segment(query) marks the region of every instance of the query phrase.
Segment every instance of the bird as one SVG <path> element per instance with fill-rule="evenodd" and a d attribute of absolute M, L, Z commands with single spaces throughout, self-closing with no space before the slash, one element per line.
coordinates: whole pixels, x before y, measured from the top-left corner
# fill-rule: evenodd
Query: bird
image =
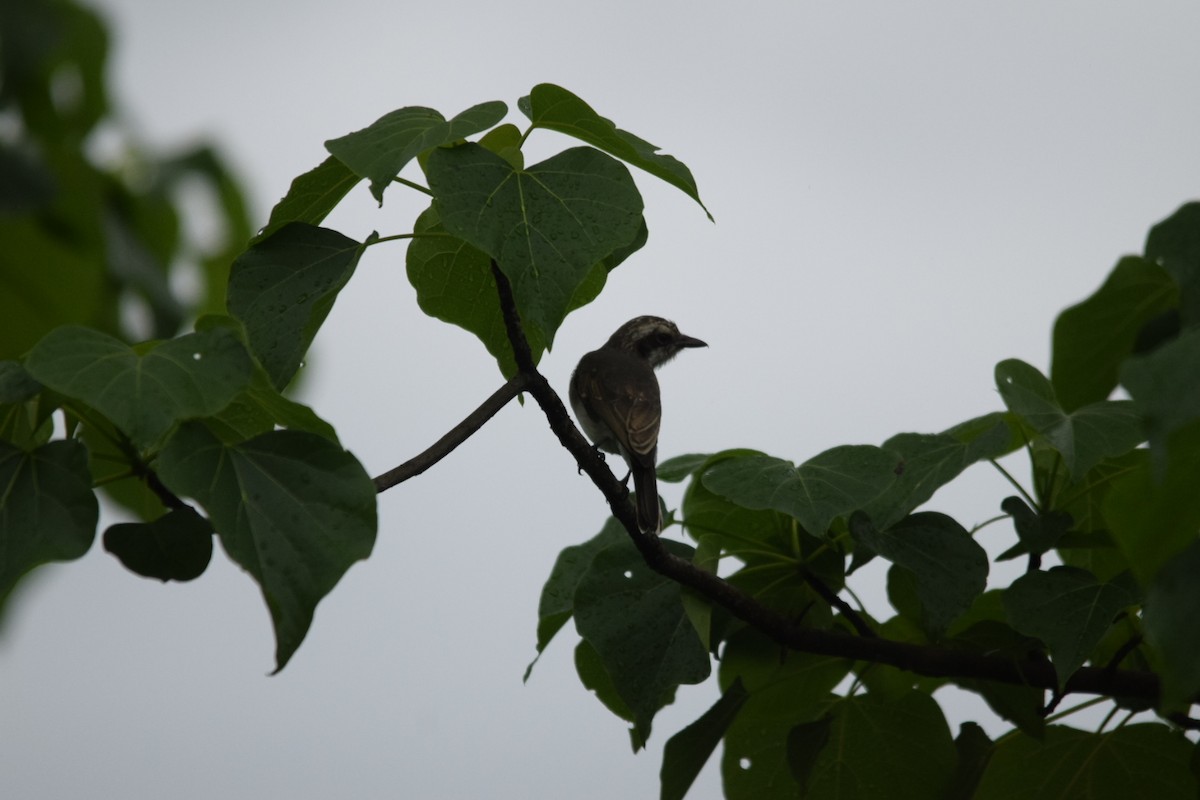
<path fill-rule="evenodd" d="M 655 370 L 686 348 L 708 347 L 705 342 L 681 333 L 675 323 L 656 316 L 638 316 L 621 325 L 602 347 L 583 355 L 572 375 L 569 387 L 570 403 L 584 432 L 598 449 L 623 456 L 628 465 L 636 497 L 637 524 L 642 534 L 659 533 L 662 523 L 657 488 L 656 461 L 661 415 L 661 394 Z"/>

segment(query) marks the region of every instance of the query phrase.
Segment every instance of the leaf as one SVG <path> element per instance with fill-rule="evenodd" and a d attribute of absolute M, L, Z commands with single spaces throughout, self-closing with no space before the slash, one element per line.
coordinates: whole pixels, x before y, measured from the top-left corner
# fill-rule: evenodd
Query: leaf
<path fill-rule="evenodd" d="M 158 460 L 159 476 L 177 495 L 194 497 L 205 507 L 227 553 L 259 583 L 272 618 L 276 637 L 276 672 L 282 669 L 305 637 L 317 605 L 355 561 L 369 557 L 374 542 L 376 525 L 375 492 L 371 479 L 354 457 L 322 436 L 292 431 L 273 431 L 236 445 L 224 444 L 199 422 L 182 425 L 167 443 Z"/>
<path fill-rule="evenodd" d="M 789 517 L 773 510 L 752 510 L 730 501 L 706 488 L 702 480 L 705 470 L 716 464 L 748 455 L 762 455 L 756 451 L 744 450 L 730 450 L 712 455 L 694 473 L 697 477 L 687 486 L 682 505 L 685 531 L 694 539 L 711 538 L 725 551 L 748 563 L 763 560 L 763 550 L 791 555 L 791 532 L 795 522 Z"/>
<path fill-rule="evenodd" d="M 229 279 L 228 306 L 230 313 L 244 324 L 251 350 L 266 370 L 276 388 L 283 389 L 295 374 L 318 330 L 332 308 L 338 294 L 353 274 L 364 246 L 335 231 L 297 222 L 287 224 L 268 237 L 252 245 L 234 261 Z"/>
<path fill-rule="evenodd" d="M 1007 424 L 1002 420 L 998 420 L 985 434 L 969 441 L 962 441 L 949 433 L 929 434 L 905 433 L 891 437 L 881 446 L 884 450 L 899 454 L 902 460 L 902 471 L 885 492 L 876 498 L 864 509 L 880 529 L 885 529 L 928 501 L 938 489 L 951 481 L 969 466 L 980 460 L 999 457 L 1005 450 L 1011 435 Z"/>
<path fill-rule="evenodd" d="M 527 682 L 535 663 L 556 634 L 571 617 L 574 610 L 574 595 L 580 580 L 587 570 L 596 554 L 625 538 L 627 534 L 621 524 L 611 516 L 605 523 L 601 531 L 585 543 L 566 547 L 559 554 L 539 598 L 536 651 L 537 655 L 526 669 L 523 680 Z"/>
<path fill-rule="evenodd" d="M 835 519 L 862 508 L 890 488 L 897 478 L 900 466 L 898 455 L 876 447 L 865 445 L 847 445 L 829 449 L 796 467 L 787 461 L 767 456 L 752 456 L 722 461 L 706 471 L 702 478 L 704 487 L 748 509 L 774 509 L 796 518 L 807 531 L 816 536 L 823 535 Z"/>
<path fill-rule="evenodd" d="M 474 143 L 433 151 L 426 168 L 436 207 L 444 229 L 493 258 L 510 281 L 525 326 L 539 329 L 549 345 L 579 288 L 597 263 L 633 242 L 642 228 L 642 199 L 625 166 L 590 148 L 573 148 L 522 171 L 499 156 Z"/>
<path fill-rule="evenodd" d="M 22 403 L 34 397 L 41 391 L 42 387 L 18 361 L 0 361 L 0 405 L 6 405 Z"/>
<path fill-rule="evenodd" d="M 211 560 L 213 532 L 209 522 L 188 506 L 171 511 L 153 522 L 143 523 L 121 523 L 110 526 L 104 533 L 103 540 L 105 549 L 117 557 L 125 567 L 140 575 L 161 580 L 189 581 L 201 575 Z"/>
<path fill-rule="evenodd" d="M 1144 250 L 1145 258 L 1163 266 L 1171 275 L 1180 288 L 1180 311 L 1184 321 L 1189 327 L 1200 322 L 1200 202 L 1189 202 L 1182 206 L 1168 218 L 1155 225 L 1149 232 Z"/>
<path fill-rule="evenodd" d="M 748 698 L 748 694 L 740 681 L 735 679 L 714 705 L 699 718 L 669 739 L 664 748 L 662 766 L 660 770 L 661 800 L 683 800 L 688 791 L 736 716 Z"/>
<path fill-rule="evenodd" d="M 61 440 L 44 444 L 29 453 L 0 440 L 0 605 L 20 578 L 31 569 L 47 562 L 72 560 L 82 557 L 88 550 L 94 537 L 98 516 L 98 504 L 92 489 L 85 448 L 77 442 Z"/>
<path fill-rule="evenodd" d="M 999 362 L 995 369 L 996 382 L 1001 395 L 1009 409 L 1024 420 L 1061 454 L 1073 480 L 1077 481 L 1104 458 L 1124 454 L 1145 439 L 1139 419 L 1131 401 L 1102 401 L 1084 406 L 1068 414 L 1060 406 L 1050 383 L 1036 368 L 1016 359 Z"/>
<path fill-rule="evenodd" d="M 206 420 L 206 424 L 224 440 L 233 444 L 278 428 L 315 433 L 337 444 L 338 438 L 333 427 L 314 412 L 311 408 L 284 396 L 272 383 L 264 368 L 255 362 L 252 378 L 248 386 L 223 409 Z M 227 327 L 245 343 L 245 332 L 240 322 L 230 317 L 209 314 L 196 321 L 196 328 L 201 331 Z"/>
<path fill-rule="evenodd" d="M 1019 552 L 1040 555 L 1052 550 L 1067 531 L 1071 529 L 1073 522 L 1069 514 L 1056 510 L 1052 510 L 1040 513 L 1036 512 L 1019 496 L 1010 496 L 1001 502 L 1001 509 L 1012 517 L 1020 544 L 1018 548 Z"/>
<path fill-rule="evenodd" d="M 1072 567 L 1055 567 L 1048 571 L 1032 571 L 1015 580 L 1004 594 L 1004 605 L 1009 623 L 1019 632 L 1040 639 L 1048 648 L 1060 688 L 1088 658 L 1109 628 L 1120 611 L 1139 602 L 1140 598 L 1123 581 L 1100 583 L 1091 573 Z"/>
<path fill-rule="evenodd" d="M 344 163 L 333 156 L 329 156 L 320 165 L 294 179 L 287 193 L 272 209 L 268 223 L 251 241 L 252 245 L 265 240 L 290 222 L 299 222 L 318 226 L 362 178 L 351 171 Z"/>
<path fill-rule="evenodd" d="M 595 695 L 606 708 L 620 719 L 630 722 L 635 721 L 635 715 L 619 694 L 599 655 L 587 640 L 581 640 L 577 643 L 574 653 L 574 661 L 577 673 L 583 686 Z M 644 746 L 644 739 L 640 746 L 635 744 L 635 752 Z"/>
<path fill-rule="evenodd" d="M 409 246 L 406 259 L 408 279 L 416 291 L 419 306 L 428 315 L 460 326 L 477 336 L 497 361 L 506 378 L 516 373 L 516 364 L 501 311 L 497 289 L 488 256 L 465 242 L 446 233 L 438 220 L 436 211 L 431 207 L 419 216 L 414 227 L 418 235 Z M 568 312 L 588 303 L 598 295 L 607 280 L 607 268 L 598 263 L 587 275 L 568 304 Z M 536 363 L 548 347 L 540 330 L 525 325 L 525 335 Z"/>
<path fill-rule="evenodd" d="M 199 332 L 143 347 L 137 351 L 105 333 L 77 326 L 66 326 L 52 331 L 33 348 L 26 360 L 26 368 L 38 381 L 103 413 L 140 448 L 152 447 L 180 420 L 215 414 L 248 384 L 253 366 L 241 342 L 226 329 Z"/>
<path fill-rule="evenodd" d="M 683 611 L 680 585 L 651 571 L 631 542 L 626 539 L 609 546 L 596 555 L 578 583 L 574 597 L 575 622 L 580 635 L 594 647 L 619 694 L 635 715 L 635 743 L 648 735 L 652 719 L 678 685 L 700 683 L 711 673 L 709 655 Z M 676 556 L 691 560 L 692 547 L 665 540 L 664 545 Z"/>
<path fill-rule="evenodd" d="M 833 720 L 829 733 L 829 743 L 821 752 L 811 770 L 808 796 L 871 800 L 886 800 L 890 798 L 940 798 L 952 779 L 957 761 L 955 746 L 941 709 L 927 693 L 912 691 L 896 699 L 883 699 L 867 694 L 847 698 L 836 703 L 830 710 Z"/>
<path fill-rule="evenodd" d="M 916 592 L 921 604 L 921 620 L 923 628 L 935 638 L 968 609 L 972 603 L 985 589 L 988 570 L 987 554 L 962 526 L 949 517 L 935 512 L 920 512 L 911 515 L 883 532 L 877 530 L 866 515 L 859 513 L 852 516 L 849 523 L 851 536 L 894 564 L 912 573 L 916 580 Z"/>
<path fill-rule="evenodd" d="M 1200 328 L 1192 328 L 1148 354 L 1128 359 L 1123 365 L 1120 372 L 1121 384 L 1129 391 L 1149 439 L 1153 454 L 1161 469 L 1166 459 L 1165 447 L 1167 438 L 1174 432 L 1200 417 Z"/>
<path fill-rule="evenodd" d="M 551 84 L 543 83 L 534 87 L 529 95 L 518 100 L 518 108 L 531 120 L 534 128 L 544 128 L 572 136 L 646 171 L 683 191 L 704 209 L 711 221 L 712 217 L 700 199 L 695 181 L 689 169 L 674 157 L 659 153 L 659 148 L 626 131 L 620 130 L 609 120 L 597 114 L 587 103 L 564 88 Z"/>
<path fill-rule="evenodd" d="M 961 725 L 959 735 L 955 740 L 958 762 L 951 784 L 945 795 L 943 800 L 972 800 L 975 790 L 990 759 L 995 745 L 979 725 L 973 722 L 966 722 Z"/>
<path fill-rule="evenodd" d="M 1200 527 L 1200 493 L 1195 490 L 1200 484 L 1200 420 L 1196 420 L 1168 437 L 1165 470 L 1156 470 L 1150 461 L 1143 462 L 1114 481 L 1102 503 L 1103 514 L 1113 539 L 1124 554 L 1142 585 L 1149 585 L 1159 570 L 1169 559 L 1180 553 L 1193 542 Z"/>
<path fill-rule="evenodd" d="M 1169 709 L 1186 707 L 1200 691 L 1200 612 L 1200 585 L 1195 578 L 1200 572 L 1200 542 L 1193 541 L 1183 553 L 1169 561 L 1158 574 L 1148 590 L 1143 617 L 1147 639 L 1161 656 L 1162 699 L 1161 706 Z"/>
<path fill-rule="evenodd" d="M 727 691 L 739 678 L 750 695 L 727 730 L 722 761 L 724 794 L 731 800 L 759 800 L 763 798 L 800 797 L 800 787 L 793 776 L 788 744 L 789 734 L 796 726 L 819 720 L 835 699 L 830 693 L 849 672 L 849 660 L 783 650 L 754 629 L 744 629 L 728 639 L 720 667 L 720 684 Z"/>
<path fill-rule="evenodd" d="M 1057 318 L 1054 328 L 1050 379 L 1056 396 L 1064 409 L 1073 411 L 1085 405 L 1107 399 L 1117 384 L 1119 367 L 1133 352 L 1138 333 L 1148 322 L 1177 304 L 1179 291 L 1170 275 L 1160 266 L 1142 258 L 1128 257 L 1120 260 L 1102 286 L 1087 299 L 1063 311 Z"/>
<path fill-rule="evenodd" d="M 326 142 L 326 149 L 358 176 L 369 179 L 373 196 L 382 205 L 384 191 L 405 165 L 423 151 L 450 143 L 493 126 L 505 116 L 508 107 L 501 101 L 490 101 L 471 107 L 449 121 L 434 109 L 414 106 L 399 109 L 385 115 L 366 128 Z"/>
<path fill-rule="evenodd" d="M 675 483 L 681 482 L 695 473 L 712 458 L 709 454 L 688 454 L 670 458 L 658 463 L 656 471 L 658 480 L 662 482 Z"/>
<path fill-rule="evenodd" d="M 1023 734 L 1008 735 L 997 743 L 975 794 L 975 800 L 1007 800 L 1018 797 L 1024 800 L 1174 800 L 1195 800 L 1198 784 L 1187 766 L 1194 747 L 1183 735 L 1158 724 L 1130 724 L 1105 733 L 1092 733 L 1057 725 L 1048 727 L 1044 739 L 1038 740 Z"/>

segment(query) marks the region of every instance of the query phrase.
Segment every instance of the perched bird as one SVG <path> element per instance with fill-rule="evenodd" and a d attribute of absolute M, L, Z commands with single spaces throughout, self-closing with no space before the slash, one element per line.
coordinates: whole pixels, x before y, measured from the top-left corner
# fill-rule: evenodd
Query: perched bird
<path fill-rule="evenodd" d="M 643 533 L 657 533 L 662 527 L 656 480 L 656 455 L 661 416 L 661 397 L 655 369 L 668 361 L 685 348 L 708 346 L 705 342 L 681 333 L 673 322 L 654 316 L 639 316 L 622 325 L 602 347 L 583 356 L 572 376 L 569 391 L 571 405 L 585 433 L 598 448 L 620 454 L 628 463 L 635 493 L 638 526 Z"/>

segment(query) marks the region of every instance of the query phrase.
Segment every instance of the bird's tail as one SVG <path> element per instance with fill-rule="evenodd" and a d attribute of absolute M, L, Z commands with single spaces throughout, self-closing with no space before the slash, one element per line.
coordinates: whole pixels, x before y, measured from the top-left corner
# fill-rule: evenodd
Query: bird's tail
<path fill-rule="evenodd" d="M 652 464 L 648 467 L 636 467 L 632 468 L 634 489 L 636 494 L 636 514 L 639 528 L 643 534 L 656 534 L 660 532 L 662 523 L 655 468 Z"/>

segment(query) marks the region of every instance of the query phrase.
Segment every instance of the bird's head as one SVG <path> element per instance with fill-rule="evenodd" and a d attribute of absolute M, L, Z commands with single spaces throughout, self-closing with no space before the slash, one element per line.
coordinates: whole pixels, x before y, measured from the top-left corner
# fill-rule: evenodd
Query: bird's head
<path fill-rule="evenodd" d="M 685 348 L 706 347 L 706 343 L 693 337 L 682 334 L 673 322 L 656 316 L 639 316 L 621 326 L 609 339 L 608 345 L 629 353 L 633 353 L 644 359 L 653 367 L 661 366 Z"/>

